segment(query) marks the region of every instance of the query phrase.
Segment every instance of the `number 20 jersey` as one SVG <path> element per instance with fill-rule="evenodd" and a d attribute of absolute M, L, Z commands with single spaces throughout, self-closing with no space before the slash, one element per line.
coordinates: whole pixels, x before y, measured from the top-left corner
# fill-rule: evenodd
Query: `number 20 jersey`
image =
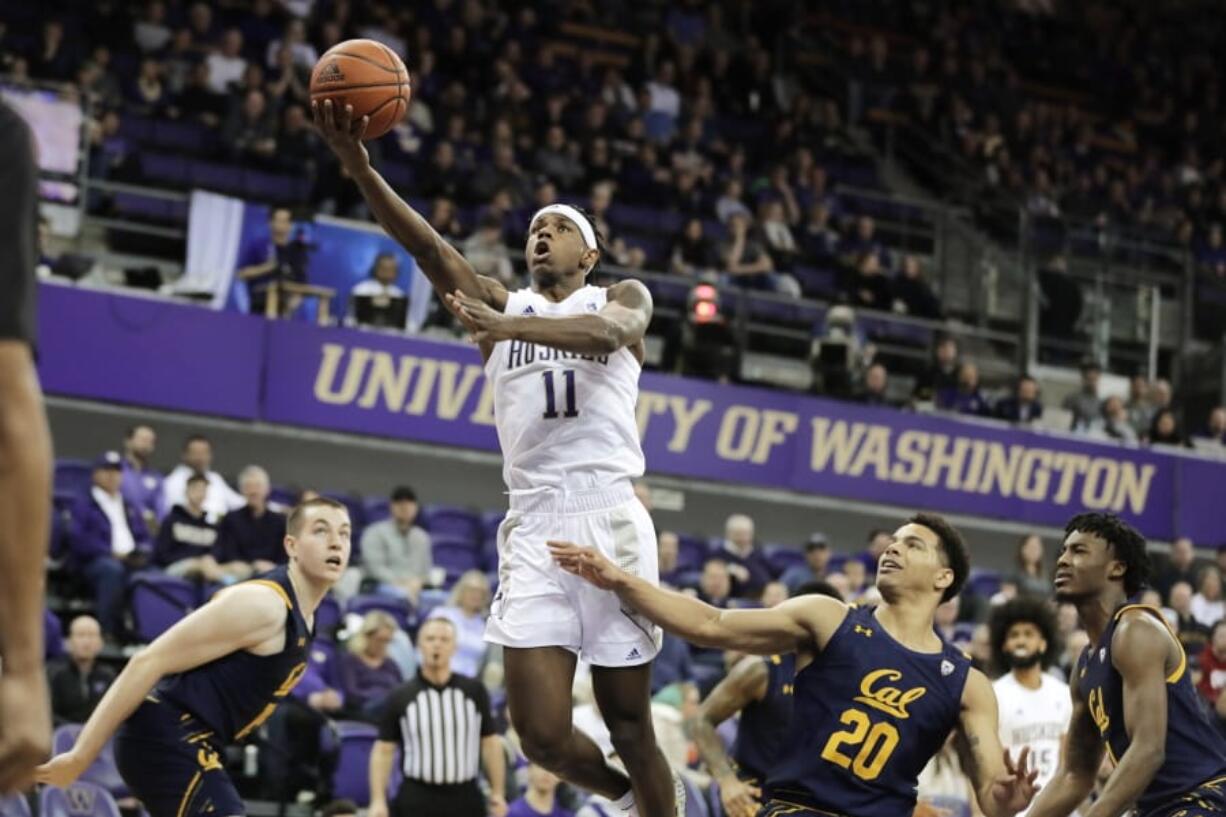
<path fill-rule="evenodd" d="M 504 459 L 504 482 L 512 492 L 549 488 L 576 492 L 598 489 L 641 476 L 645 467 L 635 415 L 641 366 L 629 349 L 623 347 L 607 355 L 580 355 L 518 340 L 497 342 L 484 368 L 493 390 L 496 427 Z M 509 293 L 504 313 L 510 316 L 530 316 L 544 319 L 597 313 L 605 307 L 607 296 L 603 287 L 584 286 L 557 304 L 528 288 Z"/>
<path fill-rule="evenodd" d="M 873 607 L 852 607 L 826 646 L 795 678 L 793 726 L 782 756 L 768 777 L 767 797 L 828 813 L 861 817 L 896 817 L 910 814 L 915 806 L 918 775 L 959 722 L 962 693 L 972 664 L 967 656 L 949 644 L 939 653 L 922 653 L 910 650 L 892 638 L 876 620 Z"/>

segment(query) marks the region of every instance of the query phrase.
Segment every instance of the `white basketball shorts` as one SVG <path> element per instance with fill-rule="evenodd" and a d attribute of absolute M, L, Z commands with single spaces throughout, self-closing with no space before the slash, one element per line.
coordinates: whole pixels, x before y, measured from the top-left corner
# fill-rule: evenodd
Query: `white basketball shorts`
<path fill-rule="evenodd" d="M 658 651 L 662 634 L 659 628 L 622 604 L 618 596 L 563 571 L 553 560 L 545 542 L 555 539 L 595 547 L 625 570 L 658 585 L 657 541 L 651 518 L 628 483 L 608 489 L 574 493 L 551 490 L 511 493 L 511 509 L 498 531 L 499 583 L 485 631 L 486 641 L 514 648 L 557 646 L 571 650 L 596 667 L 637 666 L 651 661 Z"/>

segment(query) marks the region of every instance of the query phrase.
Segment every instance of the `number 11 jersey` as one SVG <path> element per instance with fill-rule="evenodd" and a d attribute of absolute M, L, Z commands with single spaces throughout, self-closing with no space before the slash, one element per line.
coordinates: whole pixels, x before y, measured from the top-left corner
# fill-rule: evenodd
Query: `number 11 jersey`
<path fill-rule="evenodd" d="M 830 814 L 860 817 L 896 817 L 910 814 L 915 806 L 917 780 L 924 766 L 937 753 L 960 718 L 962 693 L 971 667 L 970 658 L 948 643 L 940 653 L 922 653 L 910 650 L 892 638 L 876 620 L 873 607 L 852 607 L 826 646 L 795 678 L 793 726 L 782 756 L 768 777 L 766 797 Z"/>
<path fill-rule="evenodd" d="M 635 415 L 641 366 L 631 351 L 624 347 L 606 355 L 582 355 L 518 340 L 497 342 L 484 368 L 493 390 L 496 426 L 504 460 L 503 479 L 510 491 L 553 489 L 563 491 L 590 491 L 641 477 L 645 468 Z M 607 289 L 588 285 L 556 304 L 529 288 L 509 293 L 504 313 L 510 316 L 561 317 L 597 313 L 606 306 Z"/>

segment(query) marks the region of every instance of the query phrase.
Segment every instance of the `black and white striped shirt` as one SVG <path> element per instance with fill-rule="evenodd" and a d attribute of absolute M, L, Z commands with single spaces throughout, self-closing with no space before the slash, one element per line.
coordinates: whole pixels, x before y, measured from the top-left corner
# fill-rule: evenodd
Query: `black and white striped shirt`
<path fill-rule="evenodd" d="M 453 673 L 446 686 L 438 687 L 419 674 L 391 694 L 380 723 L 378 739 L 399 744 L 402 755 L 402 770 L 405 778 L 429 784 L 458 784 L 476 780 L 480 770 L 480 739 L 496 732 L 487 691 L 478 680 Z"/>

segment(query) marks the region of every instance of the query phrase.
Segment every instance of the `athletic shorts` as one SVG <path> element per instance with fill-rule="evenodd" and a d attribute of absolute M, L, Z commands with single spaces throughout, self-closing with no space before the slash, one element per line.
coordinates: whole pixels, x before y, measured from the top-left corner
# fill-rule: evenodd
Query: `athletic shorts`
<path fill-rule="evenodd" d="M 1144 817 L 1220 817 L 1226 814 L 1226 777 L 1220 777 L 1203 783 L 1193 790 L 1158 807 L 1148 809 L 1144 813 Z"/>
<path fill-rule="evenodd" d="M 152 817 L 234 817 L 245 814 L 244 803 L 224 769 L 224 748 L 215 741 L 212 731 L 186 712 L 150 695 L 122 725 L 116 735 L 114 747 L 117 767 L 122 778 Z"/>
<path fill-rule="evenodd" d="M 658 627 L 625 606 L 613 592 L 600 589 L 558 568 L 545 542 L 555 539 L 595 547 L 625 570 L 658 586 L 657 544 L 653 523 L 629 483 L 604 490 L 572 493 L 549 490 L 511 493 L 511 509 L 498 531 L 499 585 L 484 634 L 488 642 L 514 648 L 560 646 L 576 653 L 595 667 L 633 667 L 651 661 L 658 651 L 662 634 Z"/>

